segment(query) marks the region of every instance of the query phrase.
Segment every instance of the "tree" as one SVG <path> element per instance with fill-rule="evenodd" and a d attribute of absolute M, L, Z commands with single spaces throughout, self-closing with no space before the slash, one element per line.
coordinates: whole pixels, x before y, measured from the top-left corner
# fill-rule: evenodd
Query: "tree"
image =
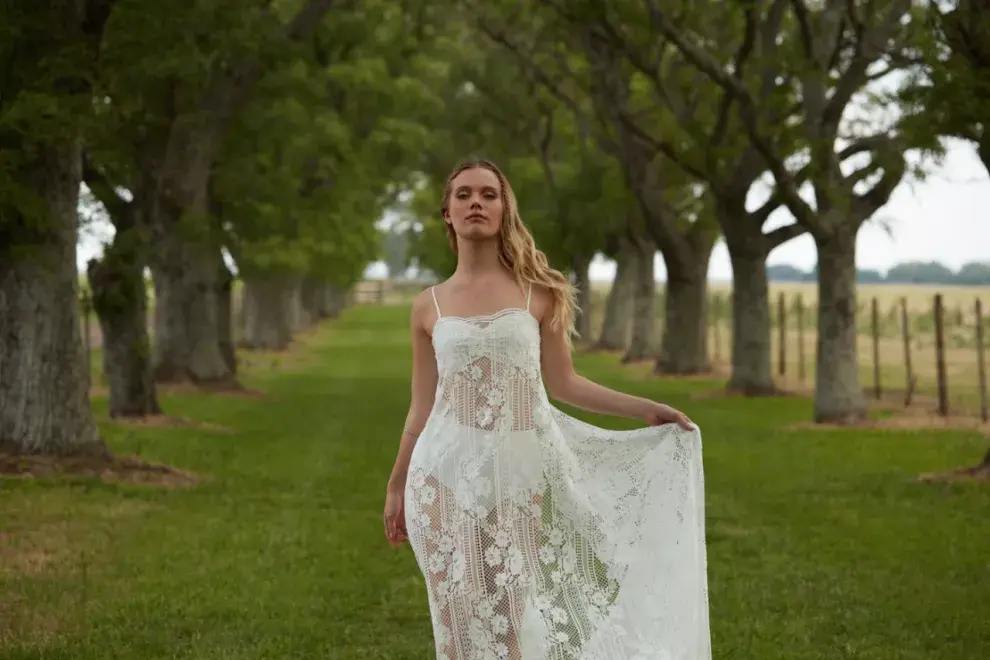
<path fill-rule="evenodd" d="M 89 260 L 87 272 L 94 308 L 100 323 L 103 353 L 103 367 L 109 386 L 109 417 L 140 417 L 161 413 L 152 369 L 151 344 L 148 332 L 148 311 L 146 282 L 144 272 L 147 261 L 147 231 L 143 224 L 138 202 L 126 199 L 96 168 L 89 158 L 84 158 L 83 179 L 114 224 L 115 234 L 100 258 Z"/>
<path fill-rule="evenodd" d="M 82 173 L 81 139 L 91 106 L 91 85 L 99 45 L 113 3 L 96 0 L 88 2 L 5 3 L 0 14 L 0 55 L 5 63 L 4 93 L 0 98 L 0 338 L 0 450 L 21 454 L 107 453 L 94 422 L 88 399 L 88 377 L 81 339 L 75 254 L 78 197 Z"/>
<path fill-rule="evenodd" d="M 928 8 L 934 38 L 925 51 L 927 64 L 919 77 L 917 86 L 908 88 L 905 100 L 924 112 L 915 114 L 924 125 L 919 129 L 968 140 L 975 144 L 980 158 L 986 169 L 990 171 L 990 72 L 990 7 L 985 0 L 960 0 L 950 5 L 932 2 Z"/>
<path fill-rule="evenodd" d="M 820 422 L 856 421 L 866 416 L 865 398 L 859 382 L 856 332 L 855 243 L 858 230 L 886 201 L 907 170 L 904 156 L 913 136 L 898 129 L 897 120 L 879 128 L 852 122 L 848 113 L 855 95 L 871 82 L 879 81 L 905 65 L 904 53 L 914 42 L 919 23 L 911 18 L 911 1 L 809 3 L 778 1 L 750 4 L 744 11 L 787 11 L 787 21 L 764 23 L 758 39 L 780 43 L 778 54 L 755 80 L 743 71 L 724 66 L 714 49 L 695 27 L 650 2 L 652 24 L 674 45 L 686 60 L 729 93 L 737 104 L 739 121 L 751 143 L 773 175 L 778 194 L 797 221 L 813 235 L 819 255 L 819 321 L 814 418 Z M 801 104 L 796 113 L 807 149 L 806 162 L 796 171 L 779 142 L 774 107 L 762 104 L 758 93 L 760 80 L 788 80 Z M 736 5 L 708 4 L 709 21 L 721 20 L 722 14 L 741 11 Z M 842 168 L 852 156 L 869 156 L 868 161 L 851 172 Z M 799 192 L 802 180 L 808 180 L 815 202 L 808 202 Z M 930 146 L 930 140 L 923 140 L 920 146 Z"/>
<path fill-rule="evenodd" d="M 707 264 L 717 233 L 707 220 L 696 224 L 681 203 L 690 198 L 684 180 L 662 169 L 658 155 L 641 133 L 633 131 L 619 118 L 633 107 L 644 112 L 642 121 L 653 130 L 664 130 L 657 127 L 640 94 L 631 71 L 613 49 L 592 31 L 576 30 L 553 13 L 528 6 L 499 14 L 497 7 L 474 6 L 477 28 L 513 55 L 523 71 L 549 91 L 576 116 L 576 122 L 591 125 L 596 145 L 614 158 L 637 207 L 637 214 L 622 214 L 622 218 L 632 220 L 626 245 L 636 253 L 634 260 L 639 266 L 635 318 L 641 321 L 632 331 L 642 339 L 632 342 L 627 357 L 639 357 L 651 343 L 654 294 L 652 259 L 658 247 L 664 256 L 669 276 L 665 329 L 661 349 L 656 361 L 657 372 L 696 373 L 709 370 L 705 327 Z M 517 29 L 520 24 L 528 26 L 527 30 Z"/>
<path fill-rule="evenodd" d="M 251 99 L 259 81 L 271 71 L 293 60 L 301 43 L 309 39 L 335 3 L 331 0 L 267 4 L 253 10 L 230 0 L 200 0 L 176 7 L 133 0 L 121 3 L 104 56 L 108 75 L 109 103 L 142 134 L 137 156 L 129 162 L 134 175 L 129 188 L 134 196 L 145 200 L 146 223 L 156 248 L 149 256 L 155 285 L 155 374 L 158 381 L 186 381 L 216 385 L 234 385 L 233 365 L 223 349 L 221 332 L 228 324 L 221 245 L 225 234 L 212 211 L 217 201 L 210 190 L 215 163 L 230 126 Z M 153 35 L 157 39 L 155 49 L 147 46 Z"/>
<path fill-rule="evenodd" d="M 733 267 L 732 370 L 728 388 L 750 396 L 774 393 L 771 365 L 769 297 L 765 263 L 770 251 L 806 230 L 796 222 L 764 233 L 763 224 L 781 202 L 775 194 L 753 211 L 746 208 L 748 194 L 765 169 L 757 150 L 747 141 L 734 111 L 734 97 L 714 84 L 680 55 L 667 39 L 657 37 L 648 3 L 624 2 L 609 6 L 599 3 L 564 3 L 552 2 L 560 15 L 606 42 L 635 69 L 646 99 L 658 109 L 653 121 L 666 127 L 658 131 L 642 122 L 643 111 L 638 108 L 617 108 L 616 119 L 670 163 L 706 186 L 710 210 L 726 241 Z M 728 15 L 714 23 L 703 6 L 682 14 L 682 19 L 704 32 L 710 43 L 718 44 L 718 58 L 741 73 L 765 77 L 765 62 L 777 57 L 778 42 L 758 35 L 778 33 L 785 4 L 779 3 L 763 18 L 755 3 L 742 15 Z M 759 103 L 776 107 L 770 122 L 783 127 L 794 105 L 785 82 L 764 78 L 757 89 Z M 783 129 L 778 143 L 785 142 Z"/>

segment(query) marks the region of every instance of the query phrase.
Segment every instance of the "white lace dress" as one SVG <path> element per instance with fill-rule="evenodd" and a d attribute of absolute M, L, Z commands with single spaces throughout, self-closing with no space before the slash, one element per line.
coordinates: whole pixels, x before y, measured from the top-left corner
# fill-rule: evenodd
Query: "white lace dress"
<path fill-rule="evenodd" d="M 439 374 L 434 408 L 413 450 L 405 494 L 405 514 L 410 543 L 426 581 L 438 660 L 706 660 L 710 657 L 701 436 L 672 425 L 627 431 L 607 431 L 568 416 L 550 404 L 540 376 L 540 326 L 529 310 L 509 308 L 493 315 L 473 317 L 439 316 L 432 334 Z"/>

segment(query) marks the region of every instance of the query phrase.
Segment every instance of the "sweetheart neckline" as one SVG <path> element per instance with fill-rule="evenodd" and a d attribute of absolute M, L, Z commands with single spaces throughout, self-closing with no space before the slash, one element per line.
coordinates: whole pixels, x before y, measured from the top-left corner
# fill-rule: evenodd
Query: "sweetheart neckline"
<path fill-rule="evenodd" d="M 472 324 L 472 321 L 489 321 L 489 325 L 482 327 L 478 329 L 486 329 L 490 327 L 498 320 L 520 314 L 530 319 L 539 326 L 539 322 L 536 318 L 529 310 L 523 308 L 509 307 L 490 314 L 475 315 L 469 316 L 446 315 L 438 317 L 433 325 L 433 331 L 431 338 L 435 337 L 435 331 L 440 322 L 444 320 L 462 321 L 473 327 L 480 327 Z"/>

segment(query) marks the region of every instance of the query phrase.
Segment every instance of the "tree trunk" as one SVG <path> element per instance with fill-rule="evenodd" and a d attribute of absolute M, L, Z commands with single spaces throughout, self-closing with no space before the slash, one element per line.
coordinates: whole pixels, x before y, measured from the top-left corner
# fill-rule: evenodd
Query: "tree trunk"
<path fill-rule="evenodd" d="M 286 286 L 286 296 L 288 297 L 289 313 L 289 329 L 293 335 L 306 329 L 310 325 L 309 313 L 303 300 L 302 283 L 302 278 L 294 276 L 288 279 L 292 280 Z"/>
<path fill-rule="evenodd" d="M 89 262 L 88 275 L 95 310 L 99 319 L 103 344 L 103 363 L 109 386 L 109 414 L 110 418 L 127 417 L 142 417 L 161 413 L 153 376 L 151 343 L 148 332 L 148 309 L 143 260 L 144 248 L 140 230 L 132 227 L 118 231 L 101 260 L 94 259 Z"/>
<path fill-rule="evenodd" d="M 10 199 L 0 200 L 0 309 L 0 450 L 20 454 L 51 454 L 108 453 L 94 422 L 88 395 L 88 376 L 80 328 L 76 258 L 77 206 L 81 175 L 81 153 L 78 140 L 72 139 L 54 143 L 33 143 L 31 154 L 21 152 L 13 167 L 7 171 L 5 185 L 16 185 L 39 196 L 40 207 L 28 218 L 17 208 L 9 208 Z"/>
<path fill-rule="evenodd" d="M 577 309 L 575 313 L 575 328 L 579 338 L 586 341 L 591 339 L 590 309 L 591 305 L 591 283 L 589 275 L 590 259 L 583 256 L 575 256 L 572 260 L 572 269 L 574 277 L 574 283 L 577 290 L 576 297 Z"/>
<path fill-rule="evenodd" d="M 158 382 L 190 382 L 201 385 L 232 386 L 236 384 L 231 366 L 221 350 L 220 289 L 217 247 L 194 237 L 187 236 L 176 226 L 156 236 L 157 246 L 153 275 L 156 299 L 155 314 L 155 377 Z"/>
<path fill-rule="evenodd" d="M 231 374 L 236 376 L 237 370 L 236 341 L 234 335 L 234 315 L 233 292 L 234 277 L 221 255 L 219 261 L 217 292 L 217 315 L 220 352 Z"/>
<path fill-rule="evenodd" d="M 697 250 L 693 257 L 680 266 L 675 265 L 674 260 L 668 260 L 668 279 L 666 288 L 664 328 L 660 350 L 655 367 L 656 373 L 681 374 L 708 373 L 711 368 L 708 354 L 707 277 L 711 248 L 710 244 L 707 250 Z"/>
<path fill-rule="evenodd" d="M 818 340 L 814 418 L 816 422 L 850 422 L 864 419 L 866 415 L 865 400 L 859 379 L 856 316 L 856 277 L 855 252 L 856 231 L 840 230 L 831 234 L 814 236 L 818 252 Z"/>
<path fill-rule="evenodd" d="M 623 363 L 634 362 L 654 356 L 654 344 L 656 283 L 654 263 L 656 248 L 653 242 L 645 239 L 637 239 L 635 243 L 635 275 L 632 287 L 632 329 L 631 338 L 627 351 L 622 360 Z"/>
<path fill-rule="evenodd" d="M 623 349 L 628 346 L 632 320 L 633 295 L 637 266 L 631 245 L 624 245 L 616 256 L 616 274 L 606 300 L 601 332 L 595 346 L 596 349 L 615 350 Z"/>
<path fill-rule="evenodd" d="M 730 244 L 729 249 L 733 272 L 732 301 L 732 371 L 728 386 L 730 391 L 748 396 L 764 396 L 775 393 L 772 371 L 771 328 L 768 283 L 766 268 L 766 253 L 760 246 L 761 240 L 747 241 L 744 236 L 738 244 Z"/>
<path fill-rule="evenodd" d="M 268 350 L 285 350 L 292 341 L 293 309 L 296 299 L 292 292 L 298 290 L 295 277 L 270 275 L 246 277 L 244 283 L 244 330 L 241 345 L 246 348 Z"/>
<path fill-rule="evenodd" d="M 320 279 L 310 275 L 303 277 L 300 287 L 301 287 L 300 296 L 306 326 L 311 326 L 326 317 L 326 311 L 323 304 L 325 285 Z"/>
<path fill-rule="evenodd" d="M 326 313 L 326 318 L 337 318 L 346 307 L 348 303 L 347 292 L 342 288 L 334 284 L 326 284 L 324 291 L 324 297 Z"/>

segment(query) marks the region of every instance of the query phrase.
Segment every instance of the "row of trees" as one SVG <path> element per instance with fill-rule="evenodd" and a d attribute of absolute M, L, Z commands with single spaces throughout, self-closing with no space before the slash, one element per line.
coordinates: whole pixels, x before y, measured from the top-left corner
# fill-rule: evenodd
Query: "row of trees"
<path fill-rule="evenodd" d="M 655 0 L 278 0 L 193 0 L 164 4 L 141 0 L 83 0 L 7 7 L 0 16 L 0 46 L 7 70 L 0 110 L 0 445 L 22 451 L 63 451 L 102 446 L 89 411 L 75 304 L 74 250 L 80 182 L 102 203 L 117 230 L 103 257 L 88 268 L 104 334 L 112 404 L 122 415 L 154 412 L 156 383 L 181 381 L 228 387 L 237 385 L 231 328 L 229 259 L 244 282 L 248 342 L 282 344 L 292 329 L 287 317 L 330 314 L 334 298 L 380 253 L 374 222 L 387 209 L 417 230 L 413 245 L 421 264 L 441 274 L 453 266 L 438 213 L 440 187 L 454 163 L 471 154 L 491 157 L 507 169 L 537 239 L 555 264 L 571 273 L 587 304 L 589 263 L 599 252 L 617 261 L 618 272 L 600 342 L 618 343 L 632 324 L 627 359 L 654 358 L 658 372 L 696 373 L 708 370 L 706 273 L 715 240 L 725 238 L 734 268 L 732 389 L 750 395 L 773 393 L 766 256 L 784 242 L 807 231 L 818 245 L 820 312 L 815 418 L 820 421 L 855 419 L 866 413 L 855 351 L 855 237 L 910 170 L 905 154 L 912 149 L 938 152 L 940 136 L 973 139 L 990 165 L 990 137 L 984 135 L 987 18 L 975 1 L 945 13 L 904 0 L 760 0 L 744 3 L 698 1 L 665 9 Z M 658 354 L 653 356 L 654 255 L 659 250 L 667 266 L 666 327 Z M 145 330 L 144 268 L 153 272 L 155 304 L 153 343 Z M 794 223 L 767 231 L 766 218 L 783 205 Z M 754 206 L 752 193 L 762 185 L 770 191 Z M 590 335 L 587 316 L 578 319 L 580 333 Z"/>
<path fill-rule="evenodd" d="M 248 3 L 232 0 L 187 0 L 165 3 L 142 0 L 88 0 L 76 2 L 6 3 L 0 12 L 0 58 L 5 63 L 0 94 L 0 450 L 31 453 L 106 452 L 91 415 L 79 327 L 75 254 L 80 208 L 97 202 L 116 230 L 101 258 L 88 263 L 88 281 L 102 330 L 111 415 L 141 416 L 159 412 L 156 385 L 183 382 L 214 388 L 238 388 L 231 310 L 232 262 L 243 285 L 246 344 L 279 349 L 304 322 L 334 314 L 344 292 L 378 253 L 377 219 L 407 185 L 411 157 L 423 148 L 428 118 L 437 107 L 429 85 L 444 74 L 430 54 L 427 23 L 417 17 L 418 4 L 386 1 L 285 0 Z M 149 336 L 146 270 L 153 278 L 153 329 Z M 80 200 L 81 189 L 94 200 Z"/>
<path fill-rule="evenodd" d="M 867 284 L 935 284 L 961 286 L 983 286 L 990 285 L 990 262 L 966 262 L 956 272 L 938 261 L 925 262 L 911 261 L 896 264 L 885 273 L 872 269 L 858 269 L 857 274 L 857 282 Z M 781 264 L 767 267 L 768 275 L 771 281 L 802 282 L 811 282 L 817 280 L 817 268 L 808 272 L 791 265 Z"/>
<path fill-rule="evenodd" d="M 599 342 L 608 345 L 624 333 L 613 331 L 634 318 L 627 359 L 650 357 L 654 297 L 653 254 L 662 253 L 668 273 L 664 331 L 655 366 L 659 373 L 697 373 L 710 368 L 706 335 L 706 277 L 712 247 L 720 236 L 726 241 L 733 268 L 732 373 L 728 388 L 751 396 L 773 393 L 766 258 L 777 246 L 807 231 L 818 248 L 819 335 L 814 417 L 821 422 L 857 420 L 867 413 L 856 357 L 856 235 L 906 177 L 921 175 L 909 153 L 939 154 L 945 135 L 976 141 L 985 163 L 990 167 L 984 116 L 987 15 L 979 3 L 963 2 L 949 11 L 904 0 L 843 1 L 770 0 L 744 3 L 698 2 L 667 8 L 654 0 L 509 2 L 456 2 L 474 39 L 460 66 L 465 81 L 453 91 L 457 109 L 447 122 L 451 146 L 470 145 L 506 164 L 540 242 L 587 293 L 587 265 L 597 252 L 617 260 L 617 275 Z M 439 273 L 450 269 L 439 219 L 424 222 L 420 236 L 419 260 Z M 770 230 L 765 227 L 769 214 L 784 206 L 795 222 Z M 433 172 L 423 202 L 433 205 L 441 177 Z M 770 192 L 754 199 L 765 184 Z"/>

